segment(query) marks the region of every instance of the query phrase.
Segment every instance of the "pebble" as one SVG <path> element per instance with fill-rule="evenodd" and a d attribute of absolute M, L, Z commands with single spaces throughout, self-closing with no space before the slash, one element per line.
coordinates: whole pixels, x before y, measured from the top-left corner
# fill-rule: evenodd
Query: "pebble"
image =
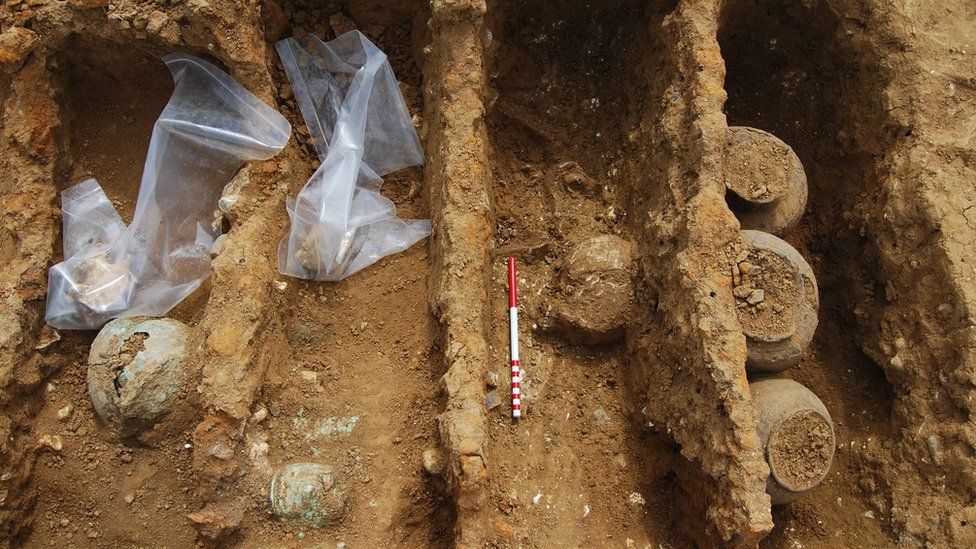
<path fill-rule="evenodd" d="M 251 420 L 253 424 L 257 424 L 261 423 L 266 419 L 268 415 L 268 411 L 266 407 L 262 407 L 253 413 Z"/>
<path fill-rule="evenodd" d="M 58 413 L 58 417 L 60 421 L 65 421 L 70 418 L 73 412 L 74 408 L 73 404 L 69 404 L 59 409 Z"/>
<path fill-rule="evenodd" d="M 485 373 L 485 384 L 487 388 L 492 389 L 496 388 L 498 386 L 500 377 L 498 373 L 494 371 L 490 371 Z"/>
<path fill-rule="evenodd" d="M 929 451 L 931 455 L 933 461 L 937 466 L 942 464 L 942 458 L 939 441 L 936 435 L 929 435 L 926 439 L 926 443 Z"/>
<path fill-rule="evenodd" d="M 124 496 L 124 501 L 128 504 L 132 504 L 135 498 L 136 497 L 132 494 L 128 494 Z"/>
<path fill-rule="evenodd" d="M 741 285 L 733 288 L 733 294 L 736 298 L 743 299 L 747 298 L 755 290 L 750 286 Z"/>
<path fill-rule="evenodd" d="M 427 448 L 422 455 L 422 461 L 424 470 L 428 473 L 435 476 L 441 475 L 443 473 L 445 465 L 445 458 L 442 452 L 436 448 Z"/>
<path fill-rule="evenodd" d="M 52 435 L 46 434 L 41 437 L 38 441 L 38 447 L 45 447 L 57 452 L 61 451 L 63 447 L 63 443 L 61 437 L 58 435 Z"/>
<path fill-rule="evenodd" d="M 747 303 L 752 305 L 756 305 L 764 301 L 764 290 L 760 289 L 755 289 L 750 293 L 746 299 Z"/>
<path fill-rule="evenodd" d="M 488 410 L 492 410 L 496 408 L 500 405 L 500 400 L 498 396 L 497 391 L 493 390 L 486 393 L 486 406 Z"/>
<path fill-rule="evenodd" d="M 209 252 L 212 259 L 219 256 L 222 252 L 227 240 L 227 234 L 222 234 L 216 238 L 212 244 Z"/>

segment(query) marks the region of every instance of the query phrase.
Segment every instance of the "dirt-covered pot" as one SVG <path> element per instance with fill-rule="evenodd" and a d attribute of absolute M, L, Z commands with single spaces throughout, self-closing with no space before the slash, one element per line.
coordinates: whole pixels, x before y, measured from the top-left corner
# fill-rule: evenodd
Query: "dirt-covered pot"
<path fill-rule="evenodd" d="M 821 400 L 806 387 L 790 379 L 770 377 L 750 382 L 750 389 L 757 414 L 757 429 L 764 455 L 771 471 L 766 486 L 773 505 L 787 503 L 820 484 L 829 471 L 835 448 L 835 437 L 831 417 Z"/>
<path fill-rule="evenodd" d="M 725 182 L 730 193 L 729 202 L 743 229 L 760 230 L 781 236 L 787 234 L 796 226 L 805 209 L 808 193 L 808 185 L 804 169 L 798 157 L 791 147 L 768 132 L 748 127 L 734 126 L 728 128 L 725 162 Z"/>
<path fill-rule="evenodd" d="M 797 364 L 812 341 L 818 322 L 819 299 L 816 279 L 810 266 L 794 248 L 778 237 L 759 231 L 741 231 L 741 237 L 748 254 L 733 266 L 733 293 L 737 300 L 738 314 L 746 339 L 748 353 L 747 368 L 750 372 L 780 372 Z"/>

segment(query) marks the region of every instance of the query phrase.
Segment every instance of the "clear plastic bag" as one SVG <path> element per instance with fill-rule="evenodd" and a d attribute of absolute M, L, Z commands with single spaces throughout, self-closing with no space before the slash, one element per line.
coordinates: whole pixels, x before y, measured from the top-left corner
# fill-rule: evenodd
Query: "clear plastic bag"
<path fill-rule="evenodd" d="M 327 281 L 341 280 L 390 254 L 404 250 L 430 234 L 429 220 L 402 220 L 396 217 L 395 205 L 379 193 L 383 175 L 405 167 L 424 164 L 423 151 L 387 57 L 359 31 L 350 31 L 327 43 L 312 35 L 282 40 L 276 46 L 322 164 L 294 200 L 288 199 L 287 208 L 291 222 L 290 233 L 279 246 L 279 269 L 281 273 L 300 278 Z"/>
<path fill-rule="evenodd" d="M 214 65 L 189 55 L 173 54 L 163 58 L 175 81 L 174 93 L 154 126 L 132 223 L 127 227 L 96 181 L 91 179 L 62 192 L 65 261 L 50 268 L 46 320 L 53 327 L 68 329 L 94 329 L 113 318 L 123 316 L 161 316 L 193 292 L 210 273 L 210 248 L 219 231 L 214 215 L 223 188 L 246 161 L 267 159 L 278 153 L 288 141 L 291 129 L 287 120 Z"/>

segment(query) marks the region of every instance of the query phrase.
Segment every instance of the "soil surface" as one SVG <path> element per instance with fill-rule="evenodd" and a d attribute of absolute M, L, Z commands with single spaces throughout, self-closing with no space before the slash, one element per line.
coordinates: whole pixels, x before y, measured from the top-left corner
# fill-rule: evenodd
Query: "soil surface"
<path fill-rule="evenodd" d="M 797 266 L 784 257 L 770 250 L 757 249 L 750 251 L 745 260 L 733 266 L 733 273 L 738 272 L 739 283 L 733 289 L 733 294 L 736 298 L 740 322 L 747 336 L 760 341 L 779 341 L 789 337 L 795 332 L 800 313 L 800 304 L 806 297 Z"/>
<path fill-rule="evenodd" d="M 767 448 L 771 472 L 781 484 L 795 491 L 803 491 L 816 485 L 829 468 L 833 450 L 834 441 L 830 424 L 819 414 L 809 411 L 802 411 L 787 418 L 771 436 Z"/>
<path fill-rule="evenodd" d="M 702 2 L 453 0 L 208 1 L 11 0 L 0 9 L 0 546 L 49 547 L 567 547 L 607 545 L 617 547 L 971 547 L 976 545 L 976 400 L 976 298 L 973 212 L 976 14 L 964 0 L 905 6 L 871 0 Z M 287 147 L 271 160 L 247 163 L 227 184 L 223 232 L 208 281 L 167 315 L 189 327 L 188 384 L 177 407 L 139 435 L 121 438 L 97 416 L 88 391 L 89 351 L 96 332 L 57 331 L 43 324 L 48 268 L 62 259 L 59 191 L 95 177 L 127 223 L 133 215 L 152 128 L 174 87 L 161 57 L 176 50 L 207 58 L 288 118 L 294 130 Z M 432 237 L 336 284 L 298 280 L 277 273 L 277 245 L 289 229 L 285 205 L 320 164 L 273 45 L 283 37 L 313 33 L 327 41 L 356 28 L 387 54 L 424 149 L 426 164 L 387 175 L 382 190 L 404 218 L 431 219 Z M 799 364 L 782 373 L 819 396 L 834 426 L 813 412 L 795 413 L 762 449 L 747 371 L 746 337 L 773 343 L 791 338 L 805 306 L 819 303 L 818 327 Z M 333 472 L 336 490 L 347 496 L 318 528 L 275 515 L 270 499 L 274 473 L 299 462 Z M 736 214 L 774 211 L 785 219 L 806 196 L 804 215 L 780 234 L 812 267 L 816 282 L 779 254 L 746 249 Z M 518 259 L 523 418 L 511 418 L 506 257 Z M 789 504 L 771 506 L 766 490 L 771 465 L 781 482 L 806 491 Z M 122 368 L 143 343 L 132 337 L 113 367 Z"/>
<path fill-rule="evenodd" d="M 802 171 L 802 167 L 797 164 L 793 153 L 789 146 L 774 138 L 750 128 L 730 128 L 732 136 L 726 159 L 729 176 L 725 184 L 741 198 L 754 203 L 767 203 L 780 197 L 791 187 L 798 171 Z"/>

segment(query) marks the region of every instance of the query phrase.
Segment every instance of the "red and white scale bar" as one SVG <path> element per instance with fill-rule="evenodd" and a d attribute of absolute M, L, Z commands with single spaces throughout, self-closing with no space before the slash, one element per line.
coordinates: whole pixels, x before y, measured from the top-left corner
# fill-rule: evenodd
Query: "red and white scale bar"
<path fill-rule="evenodd" d="M 519 358 L 518 335 L 517 281 L 516 261 L 514 257 L 509 257 L 508 264 L 509 306 L 510 328 L 511 375 L 512 405 L 512 417 L 518 419 L 521 415 L 521 376 Z"/>

